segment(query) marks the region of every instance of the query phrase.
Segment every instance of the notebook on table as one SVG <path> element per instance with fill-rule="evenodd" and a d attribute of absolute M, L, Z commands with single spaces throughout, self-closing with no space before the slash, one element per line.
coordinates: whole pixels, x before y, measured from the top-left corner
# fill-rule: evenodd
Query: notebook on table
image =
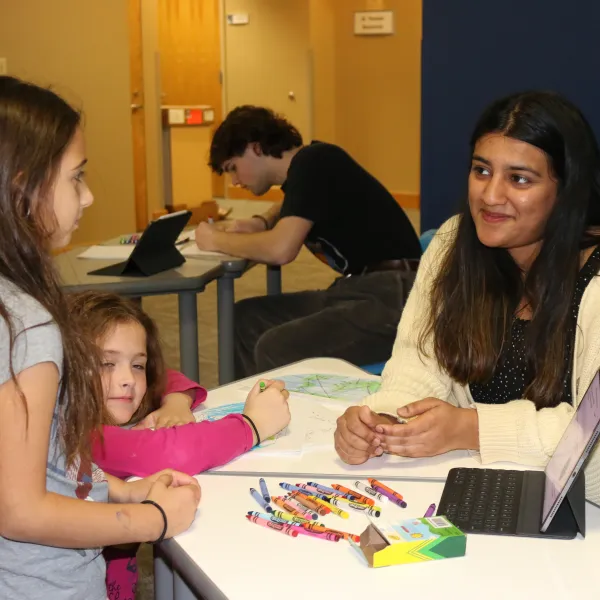
<path fill-rule="evenodd" d="M 437 512 L 445 516 L 464 532 L 535 537 L 539 536 L 566 539 L 573 539 L 579 531 L 585 536 L 585 481 L 583 468 L 600 434 L 600 373 L 596 373 L 544 471 L 523 471 L 492 469 L 460 468 L 450 469 Z"/>

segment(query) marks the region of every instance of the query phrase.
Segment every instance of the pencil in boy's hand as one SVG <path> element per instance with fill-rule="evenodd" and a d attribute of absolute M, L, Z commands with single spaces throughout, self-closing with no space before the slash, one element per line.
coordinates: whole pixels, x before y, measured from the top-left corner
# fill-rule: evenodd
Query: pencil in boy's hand
<path fill-rule="evenodd" d="M 266 383 L 264 381 L 260 381 L 259 386 L 259 392 L 261 392 L 265 391 L 266 387 Z"/>

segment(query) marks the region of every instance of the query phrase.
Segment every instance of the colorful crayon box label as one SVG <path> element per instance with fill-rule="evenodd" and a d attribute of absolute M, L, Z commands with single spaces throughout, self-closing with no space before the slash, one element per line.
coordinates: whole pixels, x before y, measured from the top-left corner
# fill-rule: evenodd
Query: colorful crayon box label
<path fill-rule="evenodd" d="M 380 567 L 400 564 L 430 561 L 464 556 L 466 552 L 466 535 L 443 516 L 409 519 L 391 523 L 378 519 L 368 519 L 372 522 L 361 535 L 359 544 L 349 541 L 352 545 L 371 567 Z"/>

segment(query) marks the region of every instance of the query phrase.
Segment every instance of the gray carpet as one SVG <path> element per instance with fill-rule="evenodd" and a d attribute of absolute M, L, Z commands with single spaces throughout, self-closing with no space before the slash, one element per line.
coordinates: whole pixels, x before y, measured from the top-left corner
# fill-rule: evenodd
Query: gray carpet
<path fill-rule="evenodd" d="M 200 367 L 200 382 L 208 389 L 218 386 L 217 337 L 216 312 L 216 284 L 211 284 L 197 297 L 199 337 Z M 171 368 L 179 369 L 178 313 L 176 296 L 158 296 L 143 299 L 143 307 L 157 323 L 161 335 L 162 345 L 167 365 Z M 327 288 L 337 275 L 304 248 L 296 260 L 282 269 L 283 292 L 288 292 Z M 265 267 L 261 266 L 252 269 L 235 283 L 236 299 L 264 295 L 266 291 L 266 280 Z M 139 553 L 140 583 L 137 596 L 138 600 L 151 600 L 153 596 L 153 573 L 151 557 L 151 547 L 143 545 Z M 219 200 L 219 204 L 224 207 L 233 206 L 233 215 L 240 218 L 265 211 L 271 206 L 271 202 L 249 201 L 233 201 Z M 406 210 L 418 233 L 420 216 L 418 210 Z"/>

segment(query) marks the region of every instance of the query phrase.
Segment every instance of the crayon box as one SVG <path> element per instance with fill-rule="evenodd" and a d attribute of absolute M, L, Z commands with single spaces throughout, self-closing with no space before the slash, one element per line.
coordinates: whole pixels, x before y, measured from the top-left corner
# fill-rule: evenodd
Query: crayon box
<path fill-rule="evenodd" d="M 360 544 L 349 541 L 357 551 L 367 562 L 370 567 L 380 567 L 398 564 L 421 562 L 464 556 L 466 552 L 466 535 L 443 516 L 408 519 L 392 523 L 388 523 L 381 519 L 374 520 L 369 518 L 370 524 L 360 537 Z"/>

